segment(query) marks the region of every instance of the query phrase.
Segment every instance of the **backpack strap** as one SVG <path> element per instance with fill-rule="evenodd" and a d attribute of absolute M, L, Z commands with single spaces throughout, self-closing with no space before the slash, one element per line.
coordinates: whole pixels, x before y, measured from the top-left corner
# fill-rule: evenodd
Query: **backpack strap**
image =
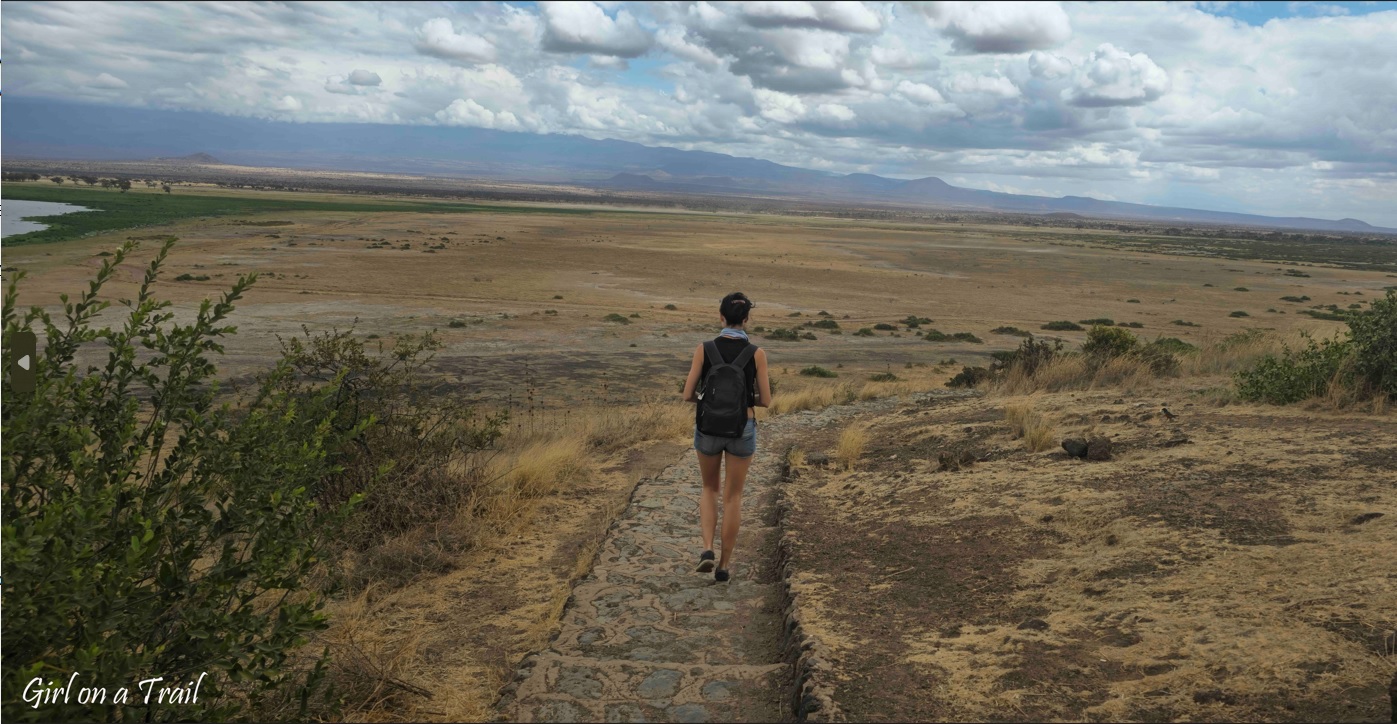
<path fill-rule="evenodd" d="M 710 367 L 710 369 L 719 365 L 725 364 L 714 340 L 708 340 L 703 343 L 706 358 Z"/>
<path fill-rule="evenodd" d="M 749 343 L 730 364 L 739 369 L 743 369 L 748 362 L 752 359 L 759 348 L 755 345 Z"/>

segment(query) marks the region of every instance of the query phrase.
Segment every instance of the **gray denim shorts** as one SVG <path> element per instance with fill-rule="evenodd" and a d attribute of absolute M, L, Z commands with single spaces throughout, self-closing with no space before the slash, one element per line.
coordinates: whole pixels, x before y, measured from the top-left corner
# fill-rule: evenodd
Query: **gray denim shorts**
<path fill-rule="evenodd" d="M 694 436 L 694 447 L 700 454 L 715 456 L 725 451 L 730 455 L 743 458 L 751 457 L 756 452 L 756 418 L 749 418 L 745 427 L 743 436 L 736 438 L 729 438 L 706 435 L 700 432 L 696 425 Z"/>

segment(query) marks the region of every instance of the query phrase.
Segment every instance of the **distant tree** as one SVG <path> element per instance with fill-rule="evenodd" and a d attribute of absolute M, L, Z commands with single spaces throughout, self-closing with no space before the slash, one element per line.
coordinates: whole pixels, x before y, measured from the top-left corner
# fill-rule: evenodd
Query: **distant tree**
<path fill-rule="evenodd" d="M 171 186 L 167 183 L 163 183 L 161 186 L 162 190 L 167 194 L 171 193 Z"/>
<path fill-rule="evenodd" d="M 103 178 L 99 180 L 100 185 L 104 188 L 111 188 L 115 183 L 114 179 Z"/>
<path fill-rule="evenodd" d="M 154 181 L 150 180 L 145 180 L 144 183 L 148 188 L 155 188 L 158 184 Z"/>
<path fill-rule="evenodd" d="M 49 179 L 54 183 L 60 185 L 64 183 L 64 178 L 60 176 L 54 176 Z"/>
<path fill-rule="evenodd" d="M 98 178 L 93 176 L 85 176 L 81 178 L 83 182 L 90 186 L 98 184 Z"/>
<path fill-rule="evenodd" d="M 29 180 L 33 181 L 37 181 L 41 179 L 41 176 L 37 173 L 30 173 L 28 176 Z"/>
<path fill-rule="evenodd" d="M 118 182 L 118 184 L 123 194 L 130 189 L 132 185 L 130 180 L 123 179 Z"/>

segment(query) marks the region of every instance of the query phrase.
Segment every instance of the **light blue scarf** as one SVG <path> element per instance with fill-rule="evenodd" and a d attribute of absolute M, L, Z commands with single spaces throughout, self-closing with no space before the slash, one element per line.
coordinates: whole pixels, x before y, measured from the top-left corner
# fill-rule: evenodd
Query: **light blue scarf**
<path fill-rule="evenodd" d="M 744 330 L 724 327 L 720 333 L 720 336 L 735 338 L 740 338 L 746 341 L 751 342 L 747 334 Z"/>

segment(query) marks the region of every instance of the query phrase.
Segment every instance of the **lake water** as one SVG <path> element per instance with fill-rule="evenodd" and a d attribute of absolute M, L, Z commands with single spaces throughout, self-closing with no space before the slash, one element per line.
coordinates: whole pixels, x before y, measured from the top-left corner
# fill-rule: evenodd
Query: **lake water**
<path fill-rule="evenodd" d="M 0 221 L 0 238 L 46 229 L 45 224 L 24 220 L 28 218 L 63 214 L 90 210 L 85 207 L 70 204 L 38 201 L 7 199 L 3 201 L 3 217 Z"/>

